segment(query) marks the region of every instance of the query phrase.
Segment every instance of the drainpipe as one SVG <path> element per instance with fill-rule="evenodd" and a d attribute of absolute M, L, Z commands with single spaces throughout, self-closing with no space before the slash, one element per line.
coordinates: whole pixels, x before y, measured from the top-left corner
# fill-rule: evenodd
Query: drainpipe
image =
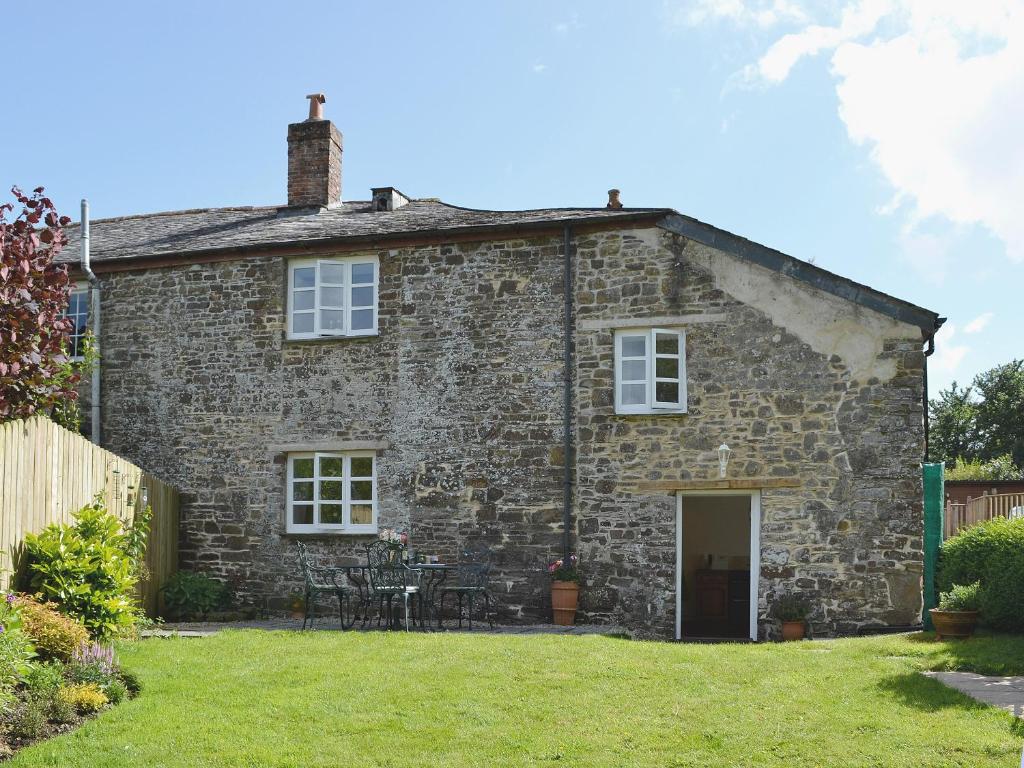
<path fill-rule="evenodd" d="M 563 539 L 562 546 L 564 561 L 567 565 L 571 549 L 572 503 L 572 469 L 574 464 L 572 450 L 572 392 L 573 298 L 572 243 L 572 226 L 566 225 L 563 232 L 564 284 L 564 365 L 563 378 L 564 388 L 563 411 L 563 455 L 564 469 L 563 492 Z"/>
<path fill-rule="evenodd" d="M 92 328 L 93 340 L 97 353 L 99 352 L 101 321 L 100 314 L 100 290 L 98 278 L 91 269 L 90 256 L 89 205 L 87 199 L 81 199 L 81 269 L 88 278 L 91 288 L 89 311 L 92 317 Z M 91 441 L 98 446 L 101 440 L 100 371 L 99 356 L 91 372 Z"/>
<path fill-rule="evenodd" d="M 924 353 L 923 376 L 923 396 L 924 418 L 924 463 L 929 463 L 930 450 L 929 441 L 930 422 L 929 417 L 928 373 L 928 357 L 932 355 L 935 350 L 934 331 L 928 339 L 927 347 Z"/>

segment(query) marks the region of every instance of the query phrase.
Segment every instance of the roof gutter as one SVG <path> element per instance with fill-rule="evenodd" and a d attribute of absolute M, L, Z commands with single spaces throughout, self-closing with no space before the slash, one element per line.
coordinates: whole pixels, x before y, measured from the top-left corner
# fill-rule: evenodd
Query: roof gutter
<path fill-rule="evenodd" d="M 100 301 L 100 287 L 99 280 L 91 267 L 89 216 L 89 203 L 84 197 L 81 202 L 81 269 L 90 282 L 90 292 L 89 311 L 91 315 L 93 340 L 97 354 L 97 358 L 92 366 L 90 394 L 91 414 L 90 420 L 91 428 L 91 442 L 100 446 L 101 438 L 101 385 L 99 351 L 101 324 Z"/>

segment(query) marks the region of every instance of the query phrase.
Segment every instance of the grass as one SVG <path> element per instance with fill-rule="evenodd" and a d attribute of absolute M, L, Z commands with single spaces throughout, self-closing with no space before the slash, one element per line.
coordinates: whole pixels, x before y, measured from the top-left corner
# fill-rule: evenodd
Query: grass
<path fill-rule="evenodd" d="M 500 766 L 552 764 L 579 766 L 1017 766 L 1022 736 L 1010 715 L 977 703 L 917 673 L 921 669 L 961 668 L 975 663 L 985 670 L 1024 671 L 1024 638 L 979 638 L 961 643 L 894 637 L 761 645 L 673 645 L 596 637 L 227 631 L 207 639 L 146 640 L 121 647 L 122 664 L 141 675 L 143 695 L 110 710 L 77 731 L 28 748 L 16 756 L 11 766 L 190 766 Z"/>

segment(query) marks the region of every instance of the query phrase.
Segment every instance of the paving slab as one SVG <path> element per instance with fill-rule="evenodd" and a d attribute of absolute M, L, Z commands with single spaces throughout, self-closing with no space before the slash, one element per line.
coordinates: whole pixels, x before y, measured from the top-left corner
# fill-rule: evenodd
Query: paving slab
<path fill-rule="evenodd" d="M 948 672 L 924 672 L 923 674 L 984 703 L 1001 708 L 1020 718 L 1024 718 L 1024 676 L 985 676 L 970 672 L 946 671 Z"/>

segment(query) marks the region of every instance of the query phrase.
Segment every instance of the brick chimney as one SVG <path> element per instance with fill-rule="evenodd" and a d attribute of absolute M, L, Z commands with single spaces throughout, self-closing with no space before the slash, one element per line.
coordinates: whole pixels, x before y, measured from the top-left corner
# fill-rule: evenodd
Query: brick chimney
<path fill-rule="evenodd" d="M 288 207 L 313 207 L 326 208 L 340 204 L 342 183 L 342 135 L 329 120 L 322 119 L 322 105 L 326 100 L 323 94 L 318 93 L 307 96 L 310 101 L 310 117 L 303 122 L 290 124 L 288 128 Z"/>

